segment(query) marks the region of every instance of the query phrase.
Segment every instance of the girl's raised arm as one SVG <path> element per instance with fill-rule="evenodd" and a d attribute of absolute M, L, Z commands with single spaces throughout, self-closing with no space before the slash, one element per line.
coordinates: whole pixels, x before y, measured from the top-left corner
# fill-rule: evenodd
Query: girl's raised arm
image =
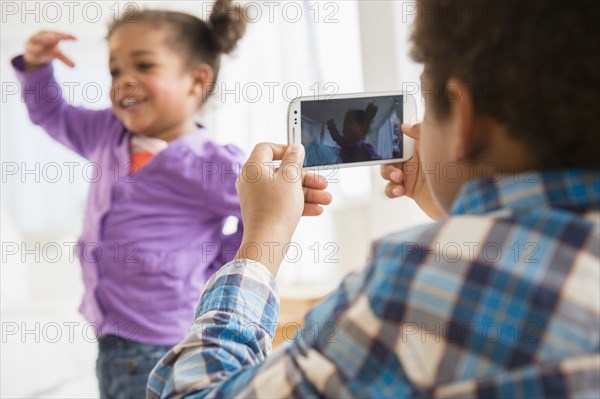
<path fill-rule="evenodd" d="M 84 157 L 90 159 L 95 149 L 113 139 L 107 132 L 120 132 L 119 122 L 110 109 L 100 110 L 92 110 L 74 106 L 65 101 L 62 95 L 62 88 L 56 81 L 53 74 L 52 61 L 56 59 L 71 67 L 75 66 L 74 62 L 60 50 L 59 45 L 62 40 L 75 40 L 74 36 L 66 33 L 42 31 L 34 35 L 27 41 L 23 55 L 15 58 L 11 61 L 21 85 L 21 92 L 31 120 L 35 124 L 41 127 L 53 138 Z"/>

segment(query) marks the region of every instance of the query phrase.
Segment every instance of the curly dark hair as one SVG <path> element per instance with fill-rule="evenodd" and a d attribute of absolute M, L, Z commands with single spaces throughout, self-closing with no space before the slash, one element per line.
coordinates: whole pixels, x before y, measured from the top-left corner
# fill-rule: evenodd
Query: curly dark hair
<path fill-rule="evenodd" d="M 216 0 L 208 21 L 206 22 L 192 15 L 180 12 L 161 10 L 140 10 L 125 14 L 109 26 L 107 38 L 110 39 L 111 35 L 120 27 L 128 23 L 148 22 L 159 26 L 165 25 L 169 27 L 170 31 L 168 38 L 169 43 L 174 49 L 179 50 L 186 59 L 186 64 L 193 66 L 199 62 L 208 64 L 213 70 L 215 82 L 217 80 L 220 64 L 221 54 L 227 54 L 235 49 L 238 41 L 245 34 L 246 24 L 243 7 L 229 0 Z"/>
<path fill-rule="evenodd" d="M 600 7 L 594 1 L 539 1 L 459 0 L 453 1 L 417 0 L 417 13 L 411 39 L 413 47 L 411 53 L 414 60 L 425 65 L 424 75 L 440 94 L 432 104 L 432 110 L 437 117 L 443 118 L 448 115 L 451 101 L 444 89 L 449 79 L 456 78 L 467 84 L 472 95 L 476 112 L 490 117 L 505 125 L 510 135 L 526 144 L 540 168 L 600 168 L 600 54 L 598 47 L 600 40 Z"/>

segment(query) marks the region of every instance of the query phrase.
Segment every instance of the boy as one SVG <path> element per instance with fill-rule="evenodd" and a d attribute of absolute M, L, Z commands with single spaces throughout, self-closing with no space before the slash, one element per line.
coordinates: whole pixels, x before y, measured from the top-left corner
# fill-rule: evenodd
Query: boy
<path fill-rule="evenodd" d="M 246 167 L 256 177 L 257 165 L 283 157 L 279 172 L 259 168 L 261 178 L 239 180 L 238 189 L 246 231 L 236 260 L 224 266 L 207 284 L 197 309 L 196 320 L 187 339 L 172 349 L 155 368 L 147 386 L 150 397 L 188 394 L 193 397 L 317 397 L 543 397 L 600 396 L 599 330 L 600 326 L 599 222 L 600 200 L 599 123 L 600 59 L 596 47 L 600 39 L 600 8 L 585 2 L 420 1 L 412 38 L 414 59 L 424 64 L 425 117 L 422 123 L 405 132 L 418 139 L 418 151 L 408 164 L 382 168 L 389 196 L 409 195 L 430 215 L 442 218 L 439 222 L 387 237 L 374 245 L 372 258 L 364 273 L 347 277 L 338 289 L 308 314 L 302 335 L 267 358 L 278 310 L 275 276 L 283 255 L 269 249 L 290 241 L 301 214 L 316 215 L 329 200 L 323 179 L 291 179 L 293 165 L 302 165 L 303 148 L 263 144 L 256 147 Z M 444 175 L 450 166 L 460 173 Z"/>

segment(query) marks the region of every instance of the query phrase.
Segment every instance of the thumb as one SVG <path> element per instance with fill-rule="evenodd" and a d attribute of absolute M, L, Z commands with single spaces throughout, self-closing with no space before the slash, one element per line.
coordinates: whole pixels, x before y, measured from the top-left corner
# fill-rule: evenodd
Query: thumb
<path fill-rule="evenodd" d="M 283 171 L 287 174 L 292 172 L 291 171 L 297 172 L 299 176 L 301 175 L 305 152 L 303 146 L 299 144 L 291 144 L 287 149 L 284 154 L 280 165 L 279 170 Z M 286 171 L 290 170 L 290 172 Z"/>
<path fill-rule="evenodd" d="M 407 123 L 403 123 L 401 126 L 401 131 L 407 136 L 416 140 L 419 140 L 420 134 L 420 123 L 412 125 L 411 125 Z"/>

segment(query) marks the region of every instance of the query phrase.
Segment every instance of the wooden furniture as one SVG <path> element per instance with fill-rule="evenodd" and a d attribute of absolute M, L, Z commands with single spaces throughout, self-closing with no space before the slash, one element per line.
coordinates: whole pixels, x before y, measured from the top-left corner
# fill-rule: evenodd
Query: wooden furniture
<path fill-rule="evenodd" d="M 307 312 L 336 288 L 336 286 L 315 284 L 317 285 L 304 285 L 280 286 L 280 312 L 279 323 L 276 329 L 273 341 L 273 350 L 286 342 L 293 342 L 303 325 L 303 319 Z"/>

